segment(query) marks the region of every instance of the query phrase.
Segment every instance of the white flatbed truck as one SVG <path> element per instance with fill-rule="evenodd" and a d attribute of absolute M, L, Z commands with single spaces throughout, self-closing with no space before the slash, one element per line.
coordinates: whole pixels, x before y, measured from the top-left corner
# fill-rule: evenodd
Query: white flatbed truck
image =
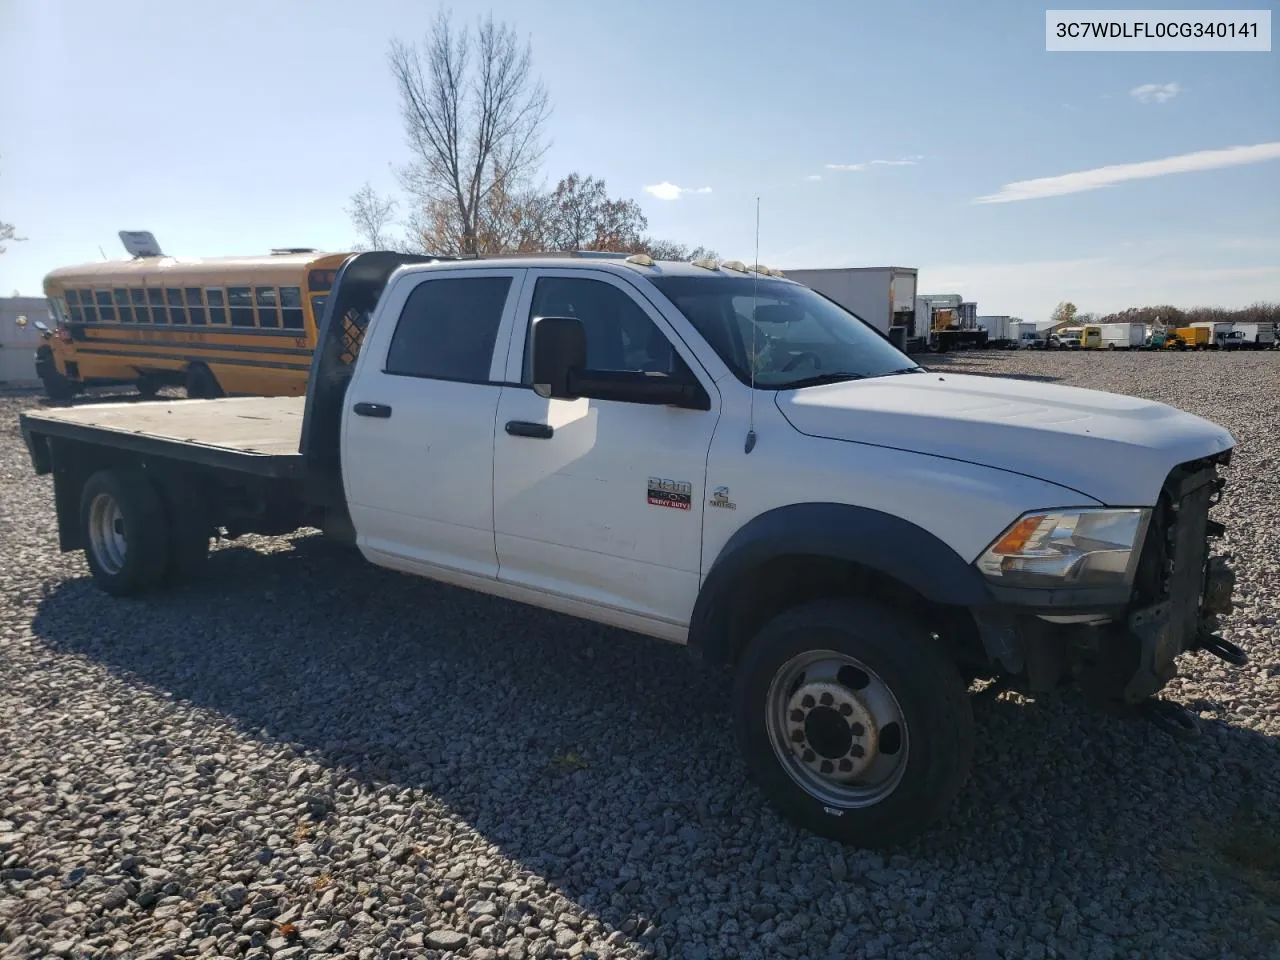
<path fill-rule="evenodd" d="M 94 580 L 110 594 L 132 596 L 199 573 L 213 537 L 317 527 L 354 544 L 368 562 L 687 645 L 699 661 L 734 671 L 734 723 L 746 766 L 769 800 L 802 826 L 851 843 L 881 845 L 918 833 L 947 807 L 968 775 L 975 734 L 967 682 L 997 676 L 1039 691 L 1077 682 L 1102 702 L 1153 717 L 1175 733 L 1187 720 L 1156 697 L 1185 651 L 1205 650 L 1238 664 L 1247 656 L 1215 633 L 1216 618 L 1230 608 L 1233 574 L 1210 546 L 1223 529 L 1209 517 L 1235 442 L 1225 429 L 1157 402 L 1063 386 L 925 371 L 857 317 L 798 283 L 733 264 L 538 258 L 445 262 L 378 251 L 354 255 L 342 266 L 327 305 L 305 397 L 162 401 L 31 410 L 20 417 L 36 474 L 52 474 L 61 550 L 84 550 Z"/>

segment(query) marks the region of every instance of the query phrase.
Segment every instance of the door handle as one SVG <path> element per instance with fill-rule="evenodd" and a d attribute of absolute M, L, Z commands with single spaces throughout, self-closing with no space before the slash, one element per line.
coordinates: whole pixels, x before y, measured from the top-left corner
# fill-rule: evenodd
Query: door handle
<path fill-rule="evenodd" d="M 357 402 L 353 407 L 353 412 L 360 416 L 380 418 L 390 418 L 392 414 L 392 408 L 388 405 L 378 403 L 366 402 Z"/>
<path fill-rule="evenodd" d="M 514 436 L 520 436 L 541 439 L 551 439 L 555 430 L 548 424 L 516 420 L 506 422 L 505 428 L 506 432 Z"/>

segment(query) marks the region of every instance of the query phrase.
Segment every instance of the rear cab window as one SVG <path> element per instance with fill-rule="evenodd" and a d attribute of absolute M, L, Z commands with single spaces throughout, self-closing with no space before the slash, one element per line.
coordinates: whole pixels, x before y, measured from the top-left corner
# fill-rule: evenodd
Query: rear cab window
<path fill-rule="evenodd" d="M 472 383 L 489 383 L 495 347 L 513 277 L 509 276 L 434 277 L 419 283 L 410 293 L 400 314 L 386 355 L 384 373 L 394 376 L 427 378 Z"/>

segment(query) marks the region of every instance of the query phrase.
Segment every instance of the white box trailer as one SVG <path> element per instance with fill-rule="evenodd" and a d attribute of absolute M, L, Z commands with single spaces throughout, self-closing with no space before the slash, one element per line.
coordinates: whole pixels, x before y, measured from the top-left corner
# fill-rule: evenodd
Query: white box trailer
<path fill-rule="evenodd" d="M 984 315 L 977 317 L 977 325 L 988 332 L 988 342 L 1012 339 L 1011 328 L 1016 321 L 1013 317 L 1005 315 Z"/>
<path fill-rule="evenodd" d="M 1140 348 L 1145 344 L 1146 334 L 1145 324 L 1140 322 L 1116 322 L 1101 324 L 1101 344 L 1104 349 L 1135 349 Z"/>
<path fill-rule="evenodd" d="M 891 266 L 818 269 L 783 269 L 786 277 L 805 285 L 836 302 L 888 336 L 892 327 L 904 327 L 905 339 L 912 339 L 918 273 L 917 269 Z"/>
<path fill-rule="evenodd" d="M 1015 326 L 1014 334 L 1015 333 L 1019 348 L 1028 348 L 1036 346 L 1040 338 L 1037 324 L 1033 321 L 1019 321 Z"/>
<path fill-rule="evenodd" d="M 1274 349 L 1277 341 L 1275 325 L 1271 323 L 1249 322 L 1237 322 L 1233 324 L 1233 331 L 1240 333 L 1243 341 L 1243 346 L 1250 349 Z"/>

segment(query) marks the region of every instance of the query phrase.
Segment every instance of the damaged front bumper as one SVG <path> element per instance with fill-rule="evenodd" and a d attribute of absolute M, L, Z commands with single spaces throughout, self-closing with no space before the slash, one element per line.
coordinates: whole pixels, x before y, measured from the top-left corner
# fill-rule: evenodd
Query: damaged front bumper
<path fill-rule="evenodd" d="M 1113 705 L 1136 705 L 1148 700 L 1177 675 L 1177 659 L 1184 653 L 1202 649 L 1236 666 L 1248 662 L 1245 652 L 1219 634 L 1220 619 L 1232 610 L 1235 576 L 1228 556 L 1210 556 L 1210 543 L 1226 531 L 1208 517 L 1210 507 L 1219 501 L 1223 484 L 1215 471 L 1220 459 L 1183 465 L 1171 472 L 1154 513 L 1133 587 L 1117 591 L 1063 590 L 993 590 L 994 604 L 973 611 L 987 656 L 1005 672 L 1024 678 L 1031 690 L 1047 690 L 1075 681 L 1097 699 Z"/>

